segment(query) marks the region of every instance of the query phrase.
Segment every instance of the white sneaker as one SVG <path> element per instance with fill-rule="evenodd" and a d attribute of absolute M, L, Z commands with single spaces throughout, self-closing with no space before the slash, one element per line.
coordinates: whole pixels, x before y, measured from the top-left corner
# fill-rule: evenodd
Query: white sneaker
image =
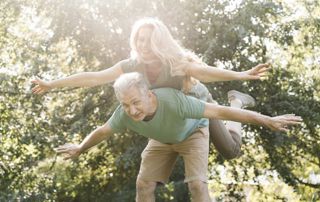
<path fill-rule="evenodd" d="M 232 91 L 228 91 L 228 99 L 230 103 L 230 100 L 235 99 L 239 99 L 242 103 L 242 108 L 253 107 L 255 106 L 255 102 L 254 98 L 247 94 L 243 93 L 240 92 L 235 90 L 230 90 Z"/>

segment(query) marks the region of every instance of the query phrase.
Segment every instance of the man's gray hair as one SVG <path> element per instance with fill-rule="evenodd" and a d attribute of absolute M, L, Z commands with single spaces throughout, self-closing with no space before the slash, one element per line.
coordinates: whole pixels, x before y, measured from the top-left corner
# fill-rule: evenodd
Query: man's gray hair
<path fill-rule="evenodd" d="M 133 72 L 131 73 L 127 73 L 123 74 L 117 79 L 116 80 L 113 86 L 115 93 L 118 99 L 120 98 L 118 97 L 124 93 L 124 92 L 132 87 L 134 87 L 138 89 L 142 95 L 145 95 L 148 91 L 149 90 L 147 82 L 141 73 Z"/>

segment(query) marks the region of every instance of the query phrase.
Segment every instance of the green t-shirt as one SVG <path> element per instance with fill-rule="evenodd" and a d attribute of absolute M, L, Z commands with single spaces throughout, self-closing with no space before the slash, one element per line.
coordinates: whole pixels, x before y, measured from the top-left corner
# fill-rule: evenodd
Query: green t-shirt
<path fill-rule="evenodd" d="M 164 143 L 175 144 L 181 142 L 187 138 L 198 128 L 208 126 L 208 120 L 203 118 L 205 103 L 193 97 L 184 95 L 182 92 L 171 88 L 162 88 L 153 90 L 157 98 L 158 104 L 154 117 L 148 121 L 135 121 L 129 117 L 123 109 L 121 105 L 116 109 L 112 116 L 108 121 L 108 123 L 114 132 L 123 132 L 127 129 L 134 131 L 141 135 L 158 141 Z"/>
<path fill-rule="evenodd" d="M 179 90 L 183 89 L 182 88 L 183 82 L 183 76 L 171 76 L 170 70 L 170 66 L 163 65 L 160 74 L 155 82 L 151 84 L 148 79 L 146 79 L 149 85 L 150 89 L 163 88 L 173 88 Z M 141 63 L 138 63 L 138 61 L 133 59 L 126 59 L 121 62 L 121 67 L 123 72 L 125 73 L 134 72 L 138 72 L 142 74 L 145 78 L 147 78 L 147 76 L 145 68 L 145 64 Z M 208 101 L 209 95 L 210 97 L 209 92 L 205 85 L 203 85 L 203 84 L 199 82 L 191 88 L 189 93 L 187 94 L 189 95 L 197 98 L 204 101 Z"/>

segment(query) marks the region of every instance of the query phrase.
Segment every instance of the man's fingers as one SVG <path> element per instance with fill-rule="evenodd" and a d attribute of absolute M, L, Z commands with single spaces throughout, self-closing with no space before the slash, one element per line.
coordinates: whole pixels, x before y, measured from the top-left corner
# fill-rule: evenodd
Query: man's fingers
<path fill-rule="evenodd" d="M 303 121 L 301 117 L 293 114 L 284 114 L 286 115 L 281 115 L 277 117 L 275 117 L 275 121 L 278 122 L 277 127 L 276 125 L 277 130 L 285 132 L 289 132 L 288 127 L 294 125 L 300 125 L 302 122 Z"/>
<path fill-rule="evenodd" d="M 288 132 L 289 130 L 287 128 L 281 127 L 279 130 L 283 132 Z"/>
<path fill-rule="evenodd" d="M 302 120 L 301 116 L 297 116 L 294 114 L 283 114 L 285 115 L 281 115 L 278 117 L 282 117 L 290 119 L 301 119 Z"/>
<path fill-rule="evenodd" d="M 300 122 L 304 120 L 299 116 L 295 116 L 294 114 L 287 114 L 289 115 L 284 115 L 284 118 L 289 121 L 300 121 Z"/>
<path fill-rule="evenodd" d="M 286 121 L 285 124 L 288 125 L 297 125 L 302 123 L 299 121 Z"/>
<path fill-rule="evenodd" d="M 294 120 L 283 118 L 285 119 L 280 119 L 280 127 L 282 128 L 286 128 L 287 126 L 294 125 L 300 125 L 302 122 L 299 120 Z"/>
<path fill-rule="evenodd" d="M 60 146 L 55 148 L 55 149 L 60 150 L 61 149 L 65 149 L 70 147 L 70 144 L 64 144 L 66 145 L 62 145 Z"/>
<path fill-rule="evenodd" d="M 71 149 L 69 148 L 73 145 L 71 144 L 65 144 L 63 145 L 62 145 L 58 147 L 54 148 L 54 150 L 59 151 L 66 150 Z"/>
<path fill-rule="evenodd" d="M 57 148 L 54 150 L 58 153 L 65 153 L 69 151 L 68 149 L 64 148 Z"/>
<path fill-rule="evenodd" d="M 301 122 L 304 120 L 300 118 L 302 117 L 291 117 L 287 119 L 288 121 Z"/>

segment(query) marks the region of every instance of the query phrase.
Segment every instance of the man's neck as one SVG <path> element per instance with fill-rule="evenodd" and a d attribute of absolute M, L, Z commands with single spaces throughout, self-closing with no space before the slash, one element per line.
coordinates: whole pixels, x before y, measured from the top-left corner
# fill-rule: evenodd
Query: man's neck
<path fill-rule="evenodd" d="M 158 103 L 157 96 L 152 92 L 151 98 L 151 102 L 148 115 L 145 117 L 144 121 L 148 121 L 152 119 L 156 113 L 158 105 Z"/>

